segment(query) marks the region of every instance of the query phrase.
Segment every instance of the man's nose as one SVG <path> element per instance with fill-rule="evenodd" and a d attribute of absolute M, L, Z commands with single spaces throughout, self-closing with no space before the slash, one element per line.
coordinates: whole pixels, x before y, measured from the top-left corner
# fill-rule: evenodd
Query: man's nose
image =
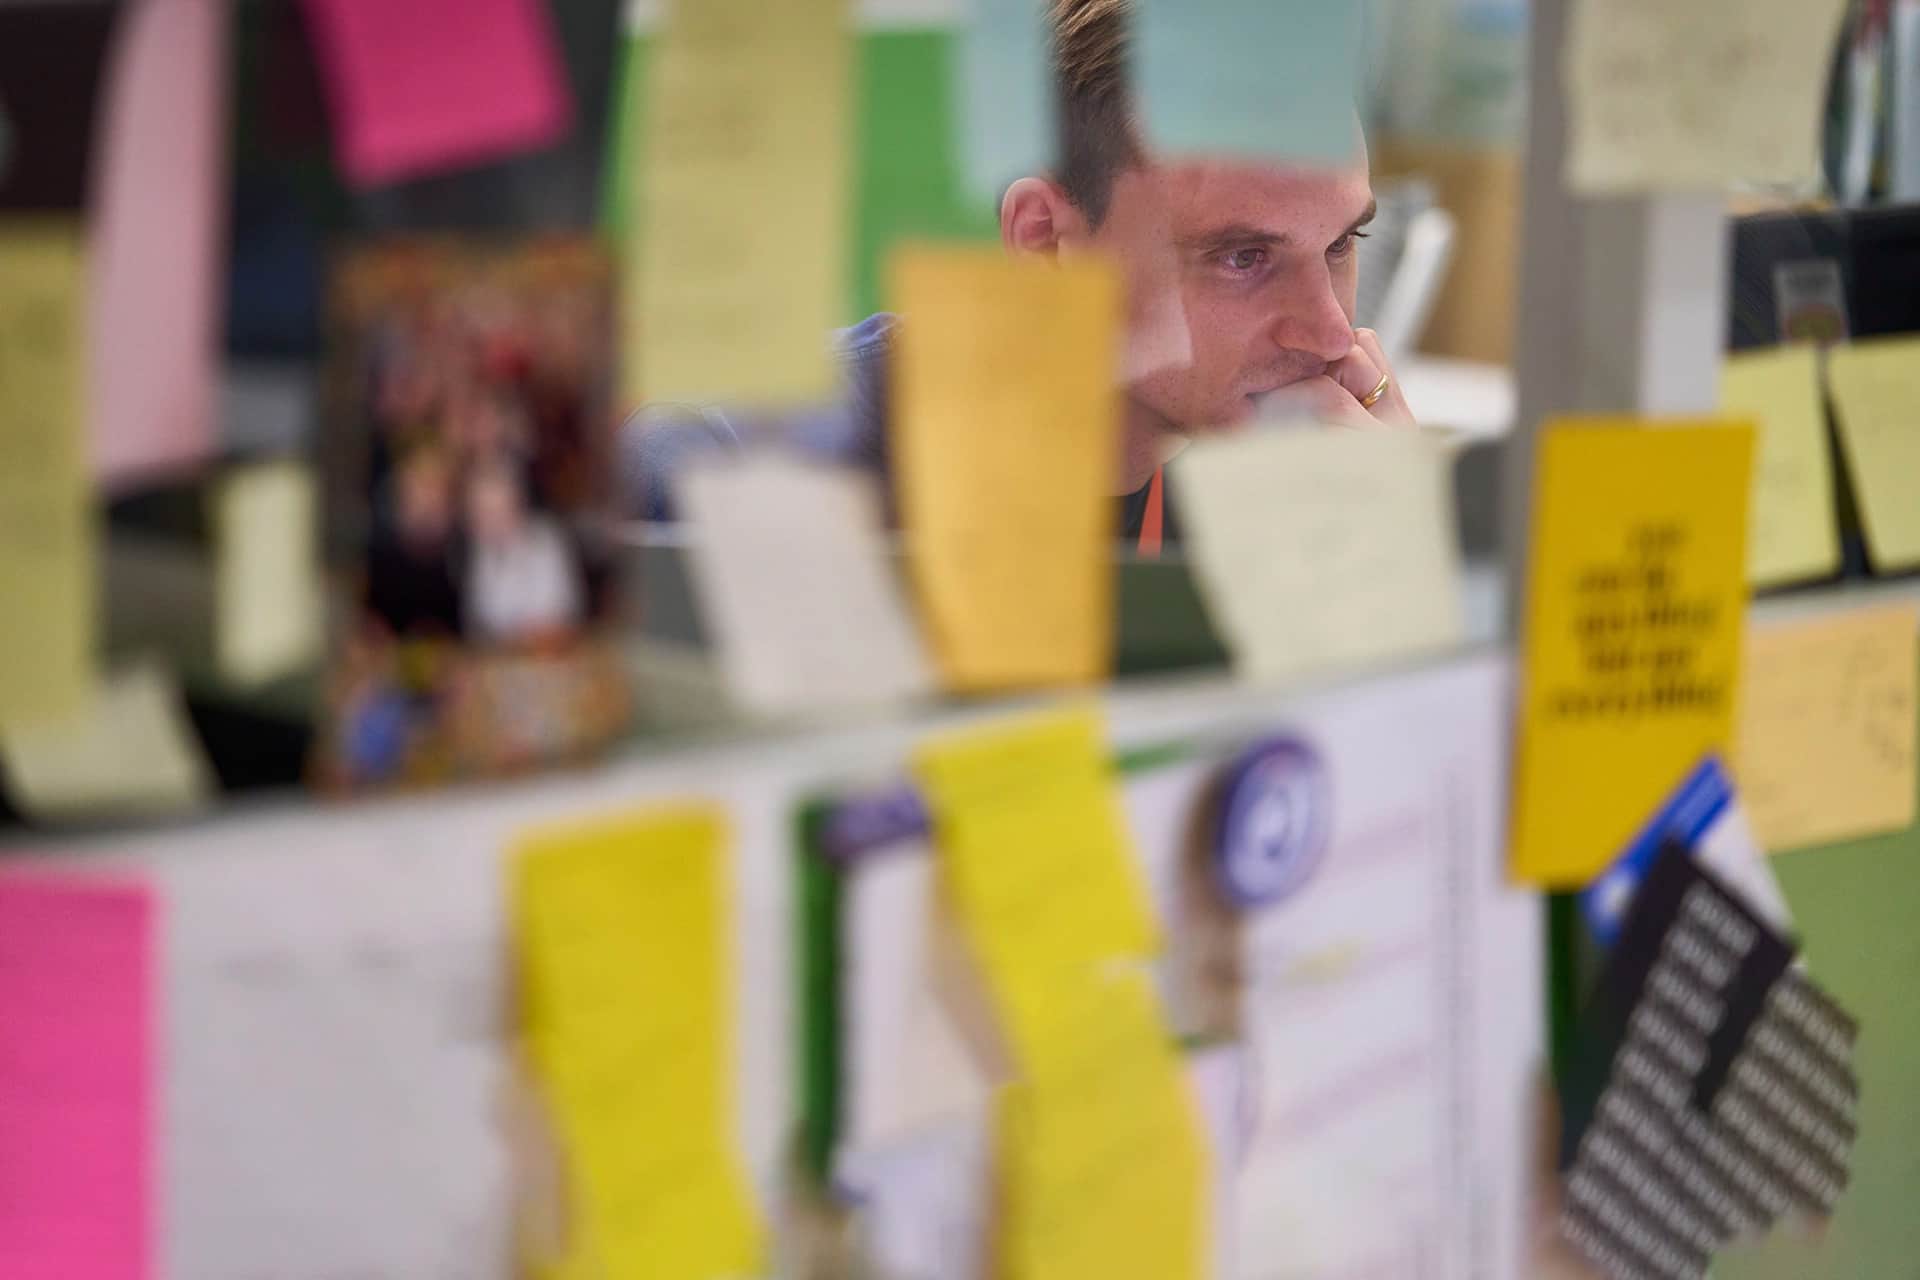
<path fill-rule="evenodd" d="M 1281 349 L 1305 352 L 1331 364 L 1350 354 L 1354 340 L 1352 323 L 1334 290 L 1330 272 L 1322 265 L 1298 272 L 1280 299 L 1279 312 L 1272 325 L 1273 340 Z"/>

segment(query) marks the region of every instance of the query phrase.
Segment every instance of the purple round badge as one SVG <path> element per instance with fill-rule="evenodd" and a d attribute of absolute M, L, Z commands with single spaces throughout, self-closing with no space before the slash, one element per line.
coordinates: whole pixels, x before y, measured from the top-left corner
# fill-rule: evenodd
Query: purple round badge
<path fill-rule="evenodd" d="M 1322 859 L 1329 839 L 1331 788 L 1328 772 L 1318 753 L 1301 738 L 1285 736 L 1266 741 L 1244 752 L 1230 767 L 1222 792 L 1222 810 L 1215 850 L 1215 875 L 1224 893 L 1243 908 L 1259 908 L 1281 901 L 1307 882 Z"/>

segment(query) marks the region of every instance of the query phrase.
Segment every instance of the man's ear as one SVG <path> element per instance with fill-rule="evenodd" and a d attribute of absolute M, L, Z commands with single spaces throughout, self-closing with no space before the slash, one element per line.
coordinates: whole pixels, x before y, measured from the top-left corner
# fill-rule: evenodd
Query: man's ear
<path fill-rule="evenodd" d="M 1010 252 L 1056 257 L 1063 244 L 1070 245 L 1086 239 L 1090 232 L 1087 221 L 1059 185 L 1045 178 L 1030 177 L 1017 180 L 1007 191 L 1001 204 L 1000 223 L 1003 244 Z"/>

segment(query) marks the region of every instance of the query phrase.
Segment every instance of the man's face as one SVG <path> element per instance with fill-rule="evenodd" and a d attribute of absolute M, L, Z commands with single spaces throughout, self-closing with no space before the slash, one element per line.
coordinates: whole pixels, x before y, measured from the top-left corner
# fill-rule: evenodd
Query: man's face
<path fill-rule="evenodd" d="M 1121 175 L 1093 246 L 1118 260 L 1126 277 L 1130 302 L 1127 392 L 1131 401 L 1162 429 L 1184 435 L 1244 422 L 1257 414 L 1260 397 L 1323 372 L 1353 349 L 1357 232 L 1372 217 L 1373 201 L 1364 158 L 1346 169 L 1294 169 L 1216 160 L 1158 164 Z"/>

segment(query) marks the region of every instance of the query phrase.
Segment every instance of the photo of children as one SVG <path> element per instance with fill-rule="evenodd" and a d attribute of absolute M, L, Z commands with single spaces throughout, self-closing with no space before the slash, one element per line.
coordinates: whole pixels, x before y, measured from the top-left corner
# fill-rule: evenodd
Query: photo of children
<path fill-rule="evenodd" d="M 606 478 L 613 313 L 607 259 L 588 242 L 552 241 L 497 248 L 434 242 L 386 245 L 350 254 L 336 278 L 332 413 L 328 421 L 336 537 L 351 595 L 332 676 L 315 772 L 323 785 L 345 789 L 506 773 L 590 753 L 622 729 L 631 703 L 617 653 L 601 632 L 612 607 Z"/>

